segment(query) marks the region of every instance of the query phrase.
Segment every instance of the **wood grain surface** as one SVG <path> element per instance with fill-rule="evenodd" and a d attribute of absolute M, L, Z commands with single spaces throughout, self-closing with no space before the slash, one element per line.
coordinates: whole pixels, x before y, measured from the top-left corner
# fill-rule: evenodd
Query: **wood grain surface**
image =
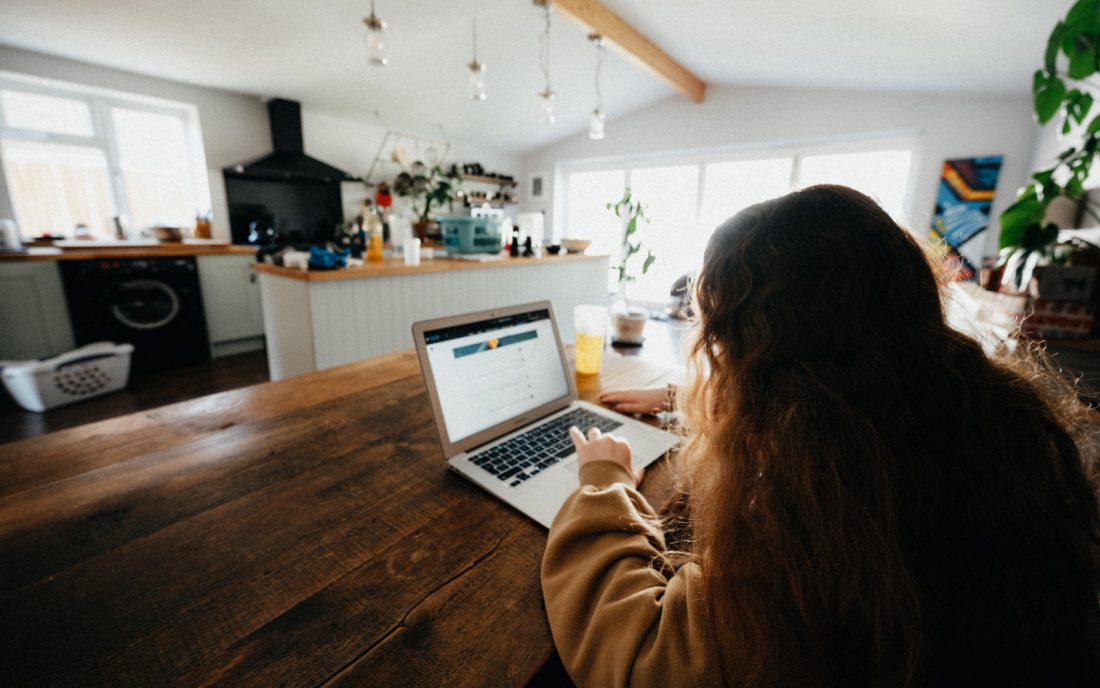
<path fill-rule="evenodd" d="M 553 652 L 537 578 L 546 531 L 449 470 L 441 454 L 415 354 L 404 352 L 277 382 L 236 390 L 0 446 L 0 657 L 0 680 L 5 686 L 322 685 L 435 686 L 439 685 L 523 686 Z M 602 387 L 664 383 L 673 374 L 667 368 L 607 352 L 602 375 L 577 377 L 582 397 L 592 400 Z M 656 501 L 670 491 L 669 469 L 663 461 L 650 470 L 642 489 Z"/>
<path fill-rule="evenodd" d="M 212 244 L 198 244 L 168 242 L 156 245 L 105 247 L 71 248 L 62 249 L 54 248 L 28 248 L 24 253 L 0 253 L 0 262 L 5 261 L 19 262 L 24 261 L 59 260 L 103 260 L 141 258 L 168 258 L 186 256 L 241 254 L 256 254 L 256 247 Z"/>
<path fill-rule="evenodd" d="M 608 255 L 571 254 L 525 258 L 502 257 L 497 260 L 479 261 L 442 257 L 424 260 L 417 266 L 406 266 L 401 258 L 391 258 L 379 263 L 366 262 L 363 266 L 337 270 L 303 270 L 281 267 L 265 263 L 256 263 L 251 268 L 256 271 L 302 281 L 321 282 L 441 272 L 559 263 L 590 260 L 606 260 Z"/>

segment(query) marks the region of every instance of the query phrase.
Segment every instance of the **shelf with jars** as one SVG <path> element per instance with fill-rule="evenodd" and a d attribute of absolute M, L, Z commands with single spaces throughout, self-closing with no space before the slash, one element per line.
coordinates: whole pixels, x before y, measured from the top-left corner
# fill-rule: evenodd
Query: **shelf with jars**
<path fill-rule="evenodd" d="M 487 204 L 493 207 L 501 207 L 507 205 L 513 205 L 519 202 L 517 183 L 513 178 L 505 176 L 492 176 L 469 174 L 463 174 L 463 188 L 459 193 L 466 207 L 477 206 Z"/>

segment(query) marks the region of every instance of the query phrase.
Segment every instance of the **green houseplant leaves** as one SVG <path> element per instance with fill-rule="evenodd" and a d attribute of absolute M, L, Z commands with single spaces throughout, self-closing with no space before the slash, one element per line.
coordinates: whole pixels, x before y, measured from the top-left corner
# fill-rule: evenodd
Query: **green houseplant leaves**
<path fill-rule="evenodd" d="M 618 218 L 625 219 L 626 223 L 620 260 L 617 266 L 619 284 L 636 281 L 639 275 L 633 273 L 631 267 L 638 262 L 630 259 L 645 250 L 645 255 L 640 266 L 640 275 L 646 274 L 657 258 L 652 251 L 644 247 L 642 243 L 636 236 L 638 229 L 639 222 L 643 220 L 649 221 L 645 214 L 643 205 L 633 196 L 630 188 L 626 186 L 622 197 L 616 202 L 606 204 L 607 209 L 612 210 Z"/>
<path fill-rule="evenodd" d="M 999 266 L 1005 268 L 1002 283 L 1022 292 L 1031 280 L 1035 267 L 1051 260 L 1059 229 L 1053 224 L 1043 222 L 1047 208 L 1054 199 L 1063 196 L 1078 200 L 1084 192 L 1084 184 L 1095 159 L 1100 138 L 1100 113 L 1084 128 L 1081 139 L 1076 145 L 1062 152 L 1053 166 L 1035 173 L 1030 184 L 1021 190 L 1015 202 L 1001 214 L 999 242 L 1000 254 Z M 1078 0 L 1051 32 L 1044 55 L 1043 68 L 1035 72 L 1032 85 L 1034 110 L 1037 122 L 1042 126 L 1061 113 L 1063 117 L 1062 133 L 1067 134 L 1088 120 L 1094 104 L 1094 96 L 1088 89 L 1077 88 L 1081 82 L 1100 71 L 1100 0 Z"/>

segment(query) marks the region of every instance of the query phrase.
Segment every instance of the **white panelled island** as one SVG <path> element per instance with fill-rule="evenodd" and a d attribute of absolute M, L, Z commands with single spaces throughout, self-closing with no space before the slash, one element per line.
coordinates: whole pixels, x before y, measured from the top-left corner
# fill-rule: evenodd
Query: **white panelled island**
<path fill-rule="evenodd" d="M 422 261 L 419 266 L 407 266 L 400 260 L 388 260 L 348 269 L 328 271 L 303 271 L 259 263 L 252 266 L 259 275 L 270 377 L 273 381 L 413 347 L 411 325 L 421 320 L 542 300 L 551 300 L 562 336 L 567 342 L 573 339 L 572 308 L 580 303 L 608 304 L 608 256 L 570 255 L 476 261 L 442 258 Z"/>

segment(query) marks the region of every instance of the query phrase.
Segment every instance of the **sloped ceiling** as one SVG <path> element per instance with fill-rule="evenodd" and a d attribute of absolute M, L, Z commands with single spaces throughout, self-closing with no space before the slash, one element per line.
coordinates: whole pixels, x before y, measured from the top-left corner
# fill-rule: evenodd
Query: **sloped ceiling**
<path fill-rule="evenodd" d="M 113 0 L 95 3 L 75 0 L 6 0 L 0 4 L 0 43 L 174 80 L 259 95 L 293 98 L 312 108 L 372 119 L 376 110 L 390 127 L 417 133 L 437 132 L 441 124 L 447 136 L 517 155 L 583 131 L 595 101 L 593 79 L 596 55 L 580 28 L 555 14 L 551 40 L 551 82 L 559 97 L 556 125 L 541 125 L 536 94 L 543 86 L 538 64 L 538 39 L 542 26 L 542 12 L 528 0 L 376 0 L 377 14 L 390 24 L 386 37 L 391 66 L 379 70 L 366 65 L 361 18 L 370 12 L 366 0 L 306 2 L 291 0 Z M 925 0 L 918 2 L 867 0 L 604 0 L 605 4 L 710 83 L 850 88 L 872 90 L 1024 94 L 1042 55 L 1046 35 L 1071 4 L 1068 0 Z M 612 119 L 674 94 L 671 88 L 612 50 L 605 64 L 602 80 L 605 110 Z M 479 57 L 487 64 L 488 100 L 474 103 L 466 98 L 466 64 L 471 58 L 471 19 L 478 17 Z"/>

